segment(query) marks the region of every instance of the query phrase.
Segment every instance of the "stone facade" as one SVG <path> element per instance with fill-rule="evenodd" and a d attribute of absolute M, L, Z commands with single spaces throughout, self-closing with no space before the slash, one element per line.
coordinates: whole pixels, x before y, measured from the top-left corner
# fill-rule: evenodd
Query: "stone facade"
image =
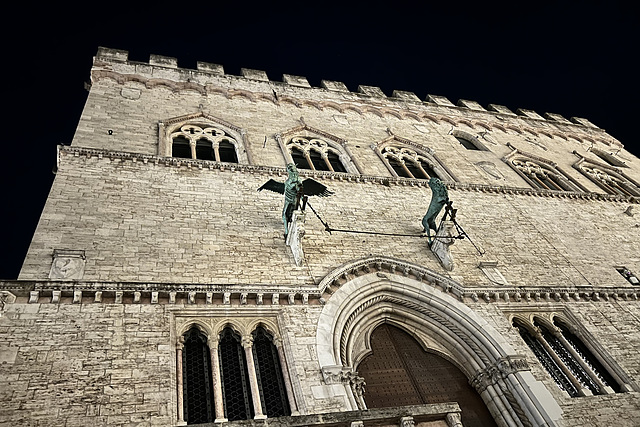
<path fill-rule="evenodd" d="M 377 425 L 460 426 L 460 409 L 455 403 L 367 410 L 356 367 L 370 352 L 369 335 L 384 322 L 405 329 L 425 348 L 453 362 L 464 373 L 500 426 L 633 426 L 640 413 L 640 321 L 638 276 L 640 272 L 640 160 L 625 150 L 622 144 L 587 120 L 477 104 L 463 99 L 456 104 L 433 94 L 424 102 L 411 93 L 396 91 L 388 98 L 376 87 L 360 86 L 354 94 L 339 82 L 323 81 L 322 88 L 311 88 L 303 77 L 285 75 L 283 82 L 270 81 L 264 72 L 243 69 L 243 76 L 226 75 L 219 65 L 199 63 L 197 70 L 179 69 L 174 58 L 152 56 L 149 63 L 128 62 L 126 52 L 100 48 L 91 71 L 92 85 L 72 145 L 59 147 L 57 174 L 18 280 L 0 282 L 0 426 L 182 425 L 181 336 L 194 324 L 212 340 L 227 325 L 245 337 L 260 324 L 274 337 L 283 365 L 292 416 L 232 422 L 228 425 Z M 559 387 L 513 325 L 514 319 L 538 327 L 558 319 L 571 327 L 617 383 L 619 389 L 573 397 Z M 282 195 L 257 189 L 267 180 L 285 181 L 291 137 L 324 141 L 314 149 L 336 153 L 346 172 L 299 169 L 302 179 L 313 178 L 334 192 L 330 197 L 312 197 L 300 218 L 299 246 L 292 251 L 283 238 Z M 445 268 L 428 245 L 421 223 L 431 196 L 428 180 L 402 177 L 389 160 L 389 151 L 403 148 L 402 156 L 420 159 L 446 183 L 461 238 L 448 248 L 454 261 Z M 234 145 L 238 163 L 171 157 L 172 132 L 191 123 L 205 124 Z M 590 165 L 618 181 L 599 180 L 582 166 Z M 537 184 L 535 170 L 542 170 L 555 181 Z"/>

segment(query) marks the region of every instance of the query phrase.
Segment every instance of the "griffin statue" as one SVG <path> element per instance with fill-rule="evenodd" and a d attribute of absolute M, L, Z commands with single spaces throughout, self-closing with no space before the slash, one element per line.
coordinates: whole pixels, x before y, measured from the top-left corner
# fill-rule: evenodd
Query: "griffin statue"
<path fill-rule="evenodd" d="M 424 228 L 424 232 L 426 232 L 428 237 L 429 243 L 431 243 L 430 229 L 437 232 L 437 227 L 435 220 L 437 216 L 448 201 L 449 201 L 447 188 L 439 179 L 434 177 L 429 180 L 429 185 L 432 191 L 432 198 L 427 212 L 421 221 Z"/>
<path fill-rule="evenodd" d="M 294 163 L 289 163 L 287 166 L 288 178 L 284 183 L 271 179 L 262 185 L 257 191 L 261 191 L 265 189 L 285 195 L 285 201 L 282 215 L 285 231 L 285 239 L 289 231 L 288 227 L 294 211 L 299 208 L 301 199 L 305 196 L 316 196 L 325 197 L 335 194 L 328 190 L 326 186 L 310 178 L 301 181 L 299 177 L 298 171 Z"/>

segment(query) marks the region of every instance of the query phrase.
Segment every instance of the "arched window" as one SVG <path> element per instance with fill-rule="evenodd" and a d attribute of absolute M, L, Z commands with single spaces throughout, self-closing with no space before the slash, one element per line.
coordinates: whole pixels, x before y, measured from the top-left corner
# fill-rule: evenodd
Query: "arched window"
<path fill-rule="evenodd" d="M 571 331 L 568 326 L 561 321 L 556 317 L 554 320 L 554 325 L 558 327 L 563 337 L 583 363 L 587 365 L 594 375 L 596 375 L 604 387 L 609 387 L 617 393 L 623 391 L 618 383 L 613 377 L 604 367 L 601 363 L 582 341 L 582 340 Z M 598 394 L 603 394 L 605 390 L 598 390 Z"/>
<path fill-rule="evenodd" d="M 524 323 L 514 318 L 513 322 L 513 326 L 517 328 L 520 335 L 524 341 L 534 354 L 539 361 L 555 382 L 560 389 L 566 391 L 571 397 L 575 397 L 579 395 L 578 389 L 572 382 L 552 353 L 549 348 L 540 341 L 540 337 L 536 337 Z"/>
<path fill-rule="evenodd" d="M 286 146 L 287 149 L 291 155 L 293 161 L 297 168 L 324 171 L 343 172 L 347 171 L 340 158 L 340 152 L 325 141 L 319 138 L 298 136 L 290 139 Z"/>
<path fill-rule="evenodd" d="M 192 327 L 184 336 L 184 348 L 182 353 L 183 363 L 183 385 L 184 407 L 184 419 L 189 424 L 195 424 L 213 422 L 215 418 L 213 403 L 213 394 L 211 362 L 209 348 L 207 344 L 207 338 L 197 327 Z"/>
<path fill-rule="evenodd" d="M 532 326 L 514 317 L 513 324 L 518 330 L 523 339 L 559 387 L 572 397 L 590 395 L 597 395 L 621 392 L 623 388 L 604 367 L 600 361 L 588 348 L 571 330 L 568 326 L 556 317 L 553 318 L 553 324 L 547 324 L 536 317 Z"/>
<path fill-rule="evenodd" d="M 252 349 L 255 363 L 258 382 L 264 412 L 270 417 L 287 416 L 291 414 L 287 398 L 286 389 L 279 360 L 278 352 L 273 342 L 273 338 L 263 327 L 257 327 L 253 334 L 253 345 Z"/>
<path fill-rule="evenodd" d="M 603 167 L 599 167 L 590 163 L 582 163 L 578 168 L 580 171 L 594 182 L 607 193 L 612 195 L 635 196 L 640 196 L 640 189 L 621 174 L 611 169 L 610 171 Z"/>
<path fill-rule="evenodd" d="M 220 128 L 205 124 L 185 124 L 170 134 L 171 146 L 171 153 L 172 157 L 190 158 L 223 162 L 238 163 L 238 158 L 236 149 L 237 145 L 237 141 Z"/>
<path fill-rule="evenodd" d="M 365 398 L 368 408 L 376 408 L 423 404 L 433 404 L 456 401 L 462 409 L 462 423 L 466 426 L 479 427 L 496 425 L 487 408 L 478 394 L 469 384 L 467 377 L 453 364 L 439 355 L 425 351 L 414 338 L 402 330 L 384 323 L 374 330 L 370 340 L 372 353 L 359 364 L 357 371 L 367 382 Z"/>
<path fill-rule="evenodd" d="M 219 344 L 219 353 L 222 384 L 226 417 L 230 421 L 241 420 L 253 418 L 253 406 L 249 381 L 249 375 L 246 362 L 244 349 L 242 348 L 240 336 L 233 331 L 230 327 L 226 327 L 222 332 Z"/>
<path fill-rule="evenodd" d="M 439 177 L 432 165 L 432 161 L 424 156 L 420 155 L 416 151 L 409 148 L 392 145 L 386 145 L 381 151 L 383 158 L 399 178 L 400 177 L 422 179 L 429 179 L 432 177 Z"/>
<path fill-rule="evenodd" d="M 511 161 L 511 165 L 535 188 L 560 191 L 582 191 L 579 187 L 574 184 L 560 172 L 551 166 L 530 159 L 522 158 L 516 158 Z"/>

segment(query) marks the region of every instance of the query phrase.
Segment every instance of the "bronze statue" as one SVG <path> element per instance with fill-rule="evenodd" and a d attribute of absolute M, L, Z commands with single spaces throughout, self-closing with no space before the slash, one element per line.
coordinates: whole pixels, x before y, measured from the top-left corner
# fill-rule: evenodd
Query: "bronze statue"
<path fill-rule="evenodd" d="M 300 207 L 300 201 L 303 197 L 310 196 L 316 196 L 325 197 L 333 194 L 327 187 L 319 182 L 309 178 L 301 182 L 296 166 L 292 162 L 287 165 L 288 178 L 284 183 L 271 179 L 261 186 L 258 191 L 265 189 L 285 195 L 285 201 L 282 214 L 285 230 L 285 239 L 288 234 L 288 227 L 294 211 Z"/>
<path fill-rule="evenodd" d="M 437 226 L 435 222 L 437 216 L 448 201 L 449 201 L 447 187 L 437 178 L 434 177 L 429 180 L 429 185 L 432 191 L 432 198 L 427 212 L 423 218 L 422 223 L 424 230 L 427 234 L 429 244 L 433 241 L 430 234 L 430 230 L 433 230 L 437 232 Z"/>

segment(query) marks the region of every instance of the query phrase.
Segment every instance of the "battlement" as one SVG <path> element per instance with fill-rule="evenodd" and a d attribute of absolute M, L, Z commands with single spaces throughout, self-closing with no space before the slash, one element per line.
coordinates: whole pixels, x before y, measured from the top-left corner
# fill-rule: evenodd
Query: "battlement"
<path fill-rule="evenodd" d="M 148 63 L 129 61 L 128 51 L 99 47 L 94 60 L 94 68 L 103 66 L 110 62 L 113 71 L 124 74 L 137 74 L 153 78 L 196 85 L 207 85 L 213 78 L 242 79 L 248 82 L 257 82 L 266 83 L 273 88 L 294 88 L 327 91 L 344 98 L 349 96 L 361 101 L 367 100 L 396 103 L 404 105 L 426 105 L 446 109 L 470 111 L 498 116 L 503 118 L 507 117 L 538 121 L 549 122 L 558 125 L 567 125 L 594 130 L 602 130 L 587 119 L 578 117 L 567 119 L 559 114 L 546 112 L 542 115 L 530 109 L 519 108 L 514 112 L 504 105 L 488 104 L 486 108 L 476 101 L 461 99 L 454 104 L 445 96 L 428 94 L 424 101 L 413 92 L 395 89 L 389 97 L 379 87 L 359 85 L 356 92 L 351 92 L 343 82 L 322 80 L 320 88 L 312 87 L 306 77 L 284 74 L 281 81 L 271 80 L 265 71 L 241 68 L 241 76 L 226 74 L 222 65 L 204 62 L 197 62 L 196 70 L 180 68 L 176 58 L 152 54 Z"/>

